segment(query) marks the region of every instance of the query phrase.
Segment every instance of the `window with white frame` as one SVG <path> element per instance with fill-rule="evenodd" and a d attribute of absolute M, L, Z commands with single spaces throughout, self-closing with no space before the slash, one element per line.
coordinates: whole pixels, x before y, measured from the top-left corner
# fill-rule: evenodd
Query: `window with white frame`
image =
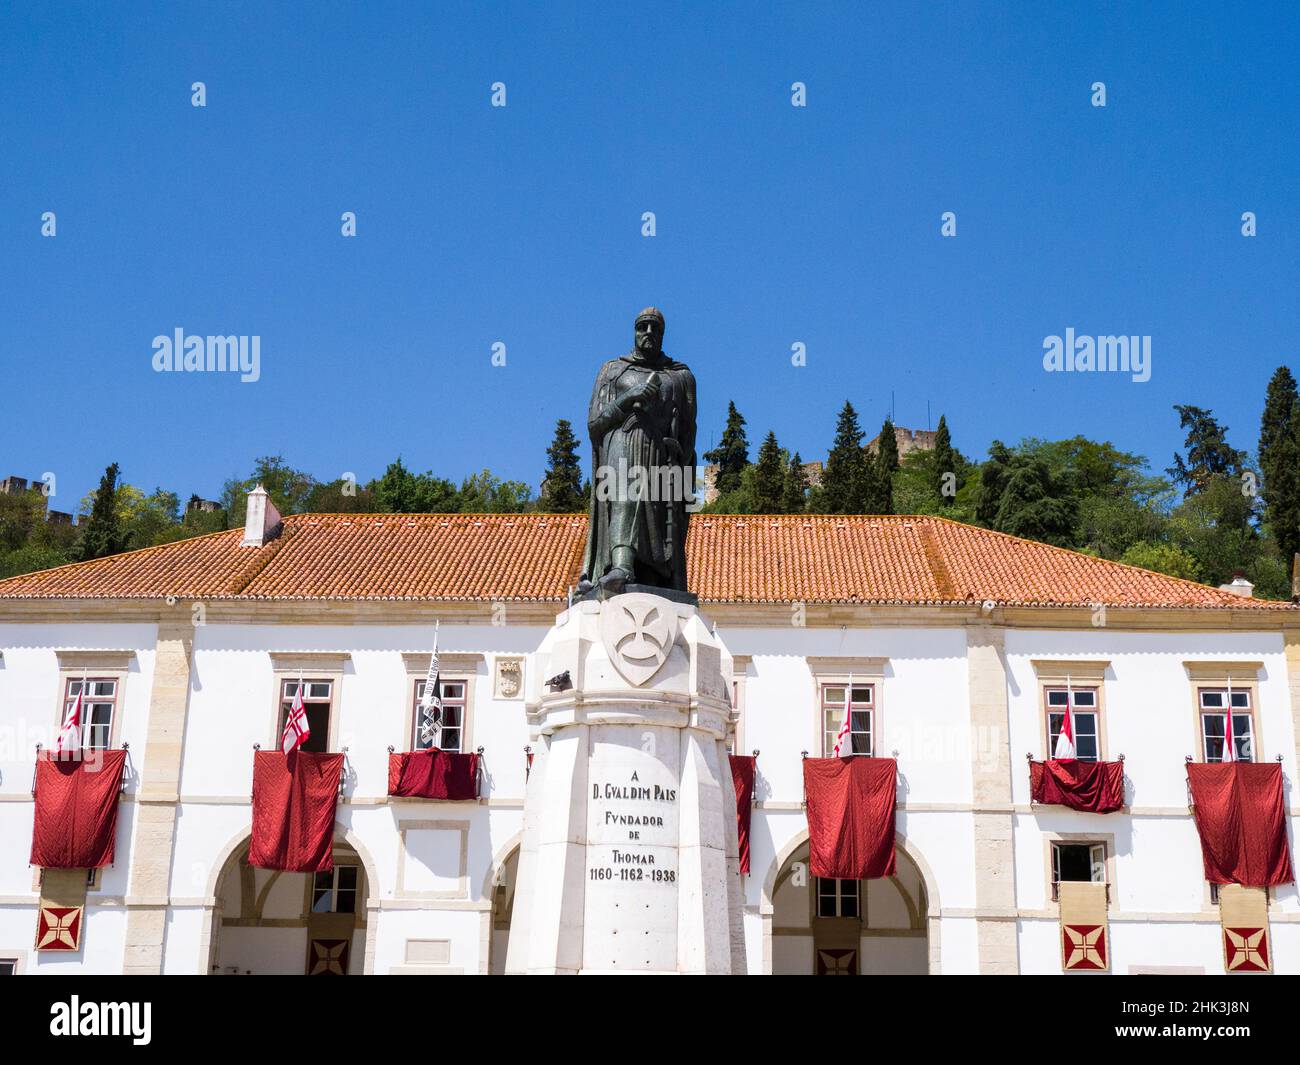
<path fill-rule="evenodd" d="M 821 685 L 821 707 L 824 734 L 823 743 L 823 756 L 833 757 L 836 741 L 845 720 L 846 709 L 850 714 L 851 754 L 871 756 L 874 752 L 875 710 L 874 685 L 849 685 L 829 683 Z"/>
<path fill-rule="evenodd" d="M 330 715 L 332 706 L 333 684 L 331 680 L 305 678 L 301 682 L 297 679 L 281 681 L 281 710 L 277 743 L 283 732 L 284 726 L 298 692 L 299 684 L 303 684 L 303 703 L 310 731 L 308 739 L 302 744 L 300 749 L 311 752 L 323 752 L 328 751 Z"/>
<path fill-rule="evenodd" d="M 336 865 L 332 870 L 316 872 L 313 879 L 312 913 L 355 913 L 359 886 L 359 874 L 358 867 L 354 865 Z"/>
<path fill-rule="evenodd" d="M 12 975 L 16 975 L 18 970 L 18 959 L 10 957 L 0 957 L 0 976 Z"/>
<path fill-rule="evenodd" d="M 856 918 L 860 917 L 859 898 L 860 881 L 848 879 L 819 878 L 817 878 L 817 917 L 822 918 Z"/>
<path fill-rule="evenodd" d="M 1231 730 L 1234 758 L 1240 761 L 1254 761 L 1254 755 L 1251 693 L 1249 689 L 1234 689 L 1230 692 L 1225 688 L 1199 688 L 1198 693 L 1204 760 L 1210 764 L 1225 761 L 1229 713 L 1231 713 Z"/>
<path fill-rule="evenodd" d="M 111 742 L 113 720 L 117 709 L 119 686 L 117 679 L 106 677 L 68 678 L 65 687 L 63 720 L 67 719 L 68 714 L 84 690 L 81 713 L 82 730 L 81 745 L 83 749 L 96 750 L 107 750 Z"/>
<path fill-rule="evenodd" d="M 1097 688 L 1061 687 L 1046 687 L 1045 692 L 1048 726 L 1048 746 L 1047 757 L 1053 758 L 1059 736 L 1063 729 L 1067 704 L 1073 709 L 1074 744 L 1077 760 L 1096 761 L 1100 758 L 1097 698 Z"/>
<path fill-rule="evenodd" d="M 437 741 L 438 749 L 451 752 L 461 752 L 467 691 L 467 681 L 440 679 L 442 705 L 441 726 Z M 414 704 L 412 750 L 428 750 L 434 745 L 421 738 L 421 703 L 426 689 L 426 679 L 420 678 L 414 683 Z"/>
<path fill-rule="evenodd" d="M 1059 885 L 1062 881 L 1106 883 L 1106 847 L 1104 843 L 1079 842 L 1061 842 L 1051 843 L 1052 871 L 1052 897 L 1054 901 L 1059 900 Z"/>

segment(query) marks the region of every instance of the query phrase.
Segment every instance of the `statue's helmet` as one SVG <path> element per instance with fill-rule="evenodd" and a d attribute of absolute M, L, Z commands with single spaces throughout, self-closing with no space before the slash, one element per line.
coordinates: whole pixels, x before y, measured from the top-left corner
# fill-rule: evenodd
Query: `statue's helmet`
<path fill-rule="evenodd" d="M 658 332 L 662 334 L 665 327 L 665 321 L 664 316 L 658 308 L 651 306 L 645 308 L 637 314 L 634 324 L 638 324 L 645 320 L 652 320 L 658 323 Z"/>

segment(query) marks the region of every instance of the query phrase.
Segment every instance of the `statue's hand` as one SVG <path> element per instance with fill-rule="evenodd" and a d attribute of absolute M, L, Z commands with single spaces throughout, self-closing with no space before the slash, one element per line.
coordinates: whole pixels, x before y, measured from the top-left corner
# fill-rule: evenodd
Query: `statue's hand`
<path fill-rule="evenodd" d="M 664 444 L 669 458 L 676 463 L 680 463 L 683 456 L 681 444 L 675 438 L 665 437 Z"/>
<path fill-rule="evenodd" d="M 652 373 L 649 377 L 629 390 L 628 397 L 635 403 L 658 395 L 659 387 L 659 381 L 657 373 Z"/>

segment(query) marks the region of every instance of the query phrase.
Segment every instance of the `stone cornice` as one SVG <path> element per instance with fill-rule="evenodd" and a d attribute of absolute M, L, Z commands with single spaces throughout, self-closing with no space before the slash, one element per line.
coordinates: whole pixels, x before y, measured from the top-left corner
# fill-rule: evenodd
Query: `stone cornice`
<path fill-rule="evenodd" d="M 370 600 L 328 601 L 286 600 L 178 600 L 172 603 L 154 599 L 0 599 L 0 623 L 41 624 L 93 623 L 156 624 L 188 622 L 194 603 L 203 604 L 206 624 L 360 625 L 429 624 L 437 620 L 448 624 L 501 625 L 522 626 L 550 627 L 565 608 L 564 601 L 458 601 Z M 1300 630 L 1300 613 L 1291 607 L 1223 609 L 1107 607 L 1103 616 L 1089 607 L 995 607 L 989 612 L 978 604 L 870 605 L 808 602 L 802 605 L 801 628 L 893 626 L 946 628 L 989 625 L 1010 629 L 1144 631 L 1253 631 L 1278 632 Z M 794 615 L 792 603 L 721 603 L 704 601 L 700 611 L 711 620 L 732 627 L 792 627 Z"/>

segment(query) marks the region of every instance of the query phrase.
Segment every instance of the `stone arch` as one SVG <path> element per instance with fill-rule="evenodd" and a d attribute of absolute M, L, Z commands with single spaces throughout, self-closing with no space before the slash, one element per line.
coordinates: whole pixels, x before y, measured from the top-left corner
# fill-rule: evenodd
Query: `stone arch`
<path fill-rule="evenodd" d="M 513 862 L 516 879 L 523 835 L 522 831 L 514 834 L 494 855 L 486 878 L 483 883 L 481 897 L 490 904 L 486 913 L 488 954 L 485 971 L 489 973 L 504 973 L 505 954 L 509 931 L 509 919 L 504 930 L 498 927 L 502 919 L 499 909 L 504 904 L 512 914 L 514 901 L 514 886 L 508 883 L 508 872 Z"/>
<path fill-rule="evenodd" d="M 232 835 L 219 851 L 209 871 L 204 899 L 204 921 L 199 956 L 203 961 L 202 974 L 211 974 L 216 955 L 221 901 L 218 894 L 222 880 L 247 847 L 251 838 L 251 825 Z M 378 868 L 370 851 L 351 828 L 336 820 L 334 838 L 346 844 L 355 854 L 363 869 L 365 884 L 364 957 L 362 971 L 364 975 L 373 975 L 377 935 L 376 922 L 380 908 Z M 264 885 L 258 903 L 259 909 L 278 877 L 278 873 Z"/>
<path fill-rule="evenodd" d="M 903 833 L 895 832 L 896 852 L 900 861 L 910 864 L 918 876 L 924 895 L 925 913 L 921 914 L 910 896 L 896 881 L 892 882 L 902 897 L 913 922 L 924 920 L 927 941 L 927 970 L 932 975 L 940 973 L 940 904 L 938 884 L 932 868 L 919 848 L 909 843 Z M 793 835 L 777 853 L 766 871 L 761 891 L 759 910 L 763 926 L 763 973 L 773 972 L 772 941 L 776 893 L 796 855 L 808 845 L 810 833 L 806 827 Z"/>

